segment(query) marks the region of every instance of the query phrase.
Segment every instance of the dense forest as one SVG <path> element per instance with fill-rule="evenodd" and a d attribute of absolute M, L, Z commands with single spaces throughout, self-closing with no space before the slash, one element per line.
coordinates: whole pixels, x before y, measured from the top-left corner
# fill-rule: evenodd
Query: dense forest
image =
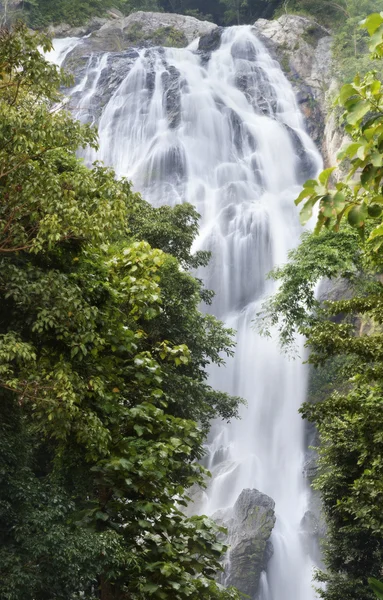
<path fill-rule="evenodd" d="M 221 364 L 233 348 L 231 333 L 216 319 L 199 311 L 199 302 L 210 302 L 211 295 L 187 270 L 207 262 L 207 253 L 190 253 L 198 227 L 198 215 L 190 205 L 155 210 L 132 191 L 129 181 L 115 179 L 114 172 L 100 165 L 88 170 L 76 156 L 78 147 L 97 144 L 95 131 L 74 121 L 68 112 L 51 109 L 63 80 L 59 70 L 44 60 L 38 48 L 49 49 L 51 41 L 19 25 L 11 32 L 3 28 L 0 39 L 0 157 L 1 229 L 0 252 L 0 392 L 0 597 L 5 600 L 99 598 L 236 598 L 235 592 L 221 588 L 214 580 L 224 546 L 217 541 L 218 528 L 205 517 L 186 518 L 181 509 L 187 498 L 185 490 L 195 483 L 204 484 L 204 469 L 196 462 L 202 455 L 202 443 L 212 418 L 230 419 L 236 415 L 239 399 L 215 391 L 207 384 L 206 364 Z"/>
<path fill-rule="evenodd" d="M 192 252 L 200 218 L 192 205 L 154 208 L 132 190 L 131 182 L 117 179 L 113 171 L 99 164 L 88 169 L 76 154 L 79 147 L 97 147 L 97 133 L 57 108 L 67 76 L 45 61 L 39 49 L 50 50 L 50 39 L 19 24 L 0 30 L 0 597 L 5 600 L 197 600 L 237 600 L 238 593 L 217 583 L 220 561 L 227 548 L 220 540 L 221 529 L 205 517 L 186 517 L 182 511 L 192 485 L 205 485 L 206 471 L 199 463 L 212 419 L 235 419 L 242 400 L 210 388 L 207 378 L 207 364 L 221 365 L 234 351 L 233 332 L 199 308 L 210 303 L 213 294 L 189 273 L 210 260 L 207 252 Z M 319 469 L 314 485 L 321 495 L 328 531 L 323 550 L 326 569 L 318 572 L 319 595 L 326 600 L 371 600 L 383 597 L 383 437 L 383 187 L 383 88 L 376 71 L 360 76 L 383 59 L 383 18 L 375 12 L 360 28 L 359 23 L 370 11 L 383 9 L 383 0 L 283 0 L 119 0 L 35 0 L 7 8 L 37 30 L 62 21 L 76 25 L 113 7 L 127 14 L 138 9 L 176 12 L 229 25 L 290 12 L 311 16 L 334 31 L 333 51 L 337 74 L 344 84 L 335 103 L 341 124 L 351 141 L 341 152 L 339 172 L 327 168 L 316 180 L 309 180 L 297 200 L 304 225 L 318 208 L 316 231 L 304 234 L 301 245 L 290 254 L 290 263 L 272 271 L 281 288 L 266 304 L 257 322 L 264 335 L 277 326 L 284 350 L 291 351 L 297 333 L 306 336 L 316 402 L 305 403 L 301 415 L 316 425 L 320 436 Z M 314 292 L 321 278 L 347 282 L 348 298 L 320 303 Z"/>

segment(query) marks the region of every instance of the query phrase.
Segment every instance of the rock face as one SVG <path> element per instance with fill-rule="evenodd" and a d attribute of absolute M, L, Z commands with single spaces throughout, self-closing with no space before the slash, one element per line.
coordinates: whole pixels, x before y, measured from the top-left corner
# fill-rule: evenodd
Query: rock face
<path fill-rule="evenodd" d="M 198 37 L 208 34 L 218 27 L 213 23 L 199 20 L 193 17 L 174 14 L 138 11 L 126 17 L 104 19 L 98 20 L 99 24 L 97 28 L 95 21 L 89 22 L 85 27 L 93 33 L 82 43 L 82 49 L 91 52 L 99 51 L 106 52 L 117 52 L 125 50 L 132 46 L 162 46 L 185 47 Z M 68 30 L 55 31 L 62 36 L 77 36 L 86 34 L 78 29 Z"/>
<path fill-rule="evenodd" d="M 257 21 L 254 26 L 262 37 L 271 42 L 273 47 L 279 51 L 285 52 L 289 62 L 289 68 L 298 76 L 308 82 L 311 81 L 315 84 L 315 80 L 318 74 L 313 76 L 315 70 L 319 70 L 314 63 L 316 62 L 316 52 L 319 42 L 325 38 L 329 38 L 329 32 L 313 20 L 295 15 L 284 15 L 277 20 L 271 21 L 261 19 Z M 326 77 L 326 73 L 330 65 L 326 56 L 326 64 L 321 65 L 322 77 Z"/>
<path fill-rule="evenodd" d="M 78 27 L 74 27 L 66 23 L 62 23 L 56 26 L 52 26 L 48 29 L 49 33 L 53 38 L 72 37 L 81 37 L 89 34 L 101 28 L 101 27 L 109 22 L 108 18 L 93 17 L 83 25 Z"/>
<path fill-rule="evenodd" d="M 258 34 L 280 63 L 285 73 L 293 85 L 297 94 L 298 101 L 306 120 L 308 131 L 317 144 L 321 144 L 324 135 L 326 107 L 326 99 L 324 93 L 328 88 L 331 77 L 331 62 L 330 45 L 331 39 L 327 31 L 312 20 L 294 15 L 284 15 L 276 21 L 259 20 L 254 24 Z"/>
<path fill-rule="evenodd" d="M 212 52 L 216 50 L 220 47 L 222 34 L 225 28 L 222 27 L 215 27 L 211 32 L 202 36 L 199 41 L 198 49 L 200 52 L 209 56 Z"/>
<path fill-rule="evenodd" d="M 275 504 L 271 498 L 255 489 L 244 489 L 238 498 L 233 508 L 219 511 L 212 516 L 214 520 L 228 529 L 228 534 L 225 542 L 231 545 L 224 575 L 224 585 L 229 586 L 234 586 L 244 594 L 253 597 L 258 588 L 261 574 L 266 568 L 267 564 L 273 553 L 272 545 L 269 539 L 276 520 L 274 510 Z"/>
<path fill-rule="evenodd" d="M 313 20 L 295 15 L 284 15 L 277 20 L 271 22 L 260 18 L 254 26 L 258 34 L 270 51 L 280 63 L 285 73 L 290 80 L 296 92 L 299 104 L 306 120 L 307 128 L 311 136 L 321 149 L 326 165 L 336 165 L 336 154 L 346 138 L 337 125 L 335 116 L 331 112 L 331 103 L 336 87 L 336 82 L 333 77 L 331 53 L 331 37 L 329 32 Z"/>
<path fill-rule="evenodd" d="M 142 29 L 144 33 L 149 35 L 160 28 L 170 27 L 182 33 L 185 37 L 188 44 L 195 40 L 196 38 L 209 33 L 214 29 L 218 27 L 216 24 L 206 21 L 202 21 L 190 16 L 180 15 L 169 13 L 160 13 L 140 11 L 113 23 L 118 25 L 122 30 L 130 27 L 134 24 L 138 24 Z M 108 28 L 104 26 L 104 31 Z"/>

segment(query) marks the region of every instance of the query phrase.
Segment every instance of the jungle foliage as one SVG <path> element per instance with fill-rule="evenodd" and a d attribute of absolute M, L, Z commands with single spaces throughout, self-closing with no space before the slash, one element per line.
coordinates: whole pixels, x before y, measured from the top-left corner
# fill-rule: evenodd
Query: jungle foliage
<path fill-rule="evenodd" d="M 93 600 L 236 599 L 236 591 L 223 589 L 216 581 L 224 546 L 217 540 L 218 528 L 204 516 L 187 518 L 180 509 L 188 502 L 185 490 L 196 482 L 203 484 L 205 470 L 198 464 L 209 418 L 235 418 L 240 400 L 212 390 L 207 381 L 206 366 L 233 352 L 232 334 L 217 319 L 199 312 L 199 303 L 212 297 L 187 271 L 209 260 L 207 253 L 191 253 L 191 246 L 198 229 L 198 215 L 191 206 L 154 209 L 132 190 L 129 181 L 116 179 L 114 172 L 98 163 L 89 169 L 75 156 L 78 147 L 97 144 L 96 131 L 75 121 L 58 103 L 63 74 L 44 60 L 39 49 L 50 50 L 50 40 L 21 26 L 0 30 L 0 594 L 3 600 Z"/>
<path fill-rule="evenodd" d="M 319 208 L 315 233 L 304 235 L 301 246 L 291 253 L 289 263 L 275 270 L 272 275 L 282 285 L 266 306 L 259 324 L 267 335 L 274 326 L 279 332 L 282 345 L 291 349 L 297 332 L 307 337 L 308 362 L 321 372 L 322 378 L 319 393 L 302 407 L 302 416 L 316 424 L 320 435 L 319 470 L 314 485 L 320 491 L 328 529 L 324 548 L 325 570 L 317 573 L 317 580 L 327 585 L 319 590 L 319 595 L 326 600 L 372 600 L 382 592 L 383 536 L 383 346 L 383 227 L 382 223 L 383 131 L 383 97 L 381 83 L 372 72 L 342 87 L 337 103 L 342 108 L 345 127 L 351 140 L 339 153 L 340 171 L 336 180 L 333 169 L 325 170 L 317 180 L 308 181 L 296 202 L 303 205 L 301 216 L 303 223 L 310 219 L 315 205 Z M 370 49 L 374 60 L 383 59 L 383 14 L 374 13 L 361 25 L 370 34 Z M 332 296 L 317 296 L 316 287 L 322 278 L 331 282 Z"/>

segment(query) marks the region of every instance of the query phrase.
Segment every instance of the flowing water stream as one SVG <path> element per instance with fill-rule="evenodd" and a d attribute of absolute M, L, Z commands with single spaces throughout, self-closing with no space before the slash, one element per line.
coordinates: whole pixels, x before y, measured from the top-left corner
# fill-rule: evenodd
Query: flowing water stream
<path fill-rule="evenodd" d="M 99 153 L 87 153 L 88 161 L 97 158 L 114 167 L 118 175 L 129 177 L 146 199 L 155 205 L 189 202 L 195 205 L 201 215 L 201 232 L 195 248 L 212 250 L 212 261 L 201 275 L 207 286 L 217 292 L 211 310 L 237 332 L 237 352 L 224 369 L 211 369 L 212 386 L 246 398 L 248 405 L 242 409 L 241 419 L 230 424 L 214 423 L 208 445 L 208 465 L 213 475 L 212 482 L 199 504 L 198 511 L 212 515 L 216 510 L 233 505 L 243 488 L 256 488 L 275 499 L 277 520 L 272 537 L 274 553 L 258 592 L 260 600 L 312 600 L 316 597 L 311 587 L 312 567 L 301 531 L 301 520 L 307 509 L 309 493 L 302 472 L 304 457 L 304 425 L 296 410 L 305 399 L 306 373 L 299 361 L 289 360 L 280 354 L 277 339 L 261 339 L 254 330 L 252 321 L 264 298 L 273 292 L 274 284 L 265 278 L 273 265 L 285 262 L 289 249 L 297 245 L 301 231 L 294 201 L 305 179 L 316 174 L 321 166 L 321 158 L 305 130 L 292 88 L 278 65 L 270 56 L 251 28 L 246 26 L 225 29 L 219 48 L 208 57 L 196 52 L 197 42 L 186 49 L 153 48 L 121 53 L 92 55 L 72 94 L 74 112 L 81 120 L 98 122 L 100 141 Z M 54 58 L 60 61 L 78 41 L 71 39 L 62 42 Z"/>

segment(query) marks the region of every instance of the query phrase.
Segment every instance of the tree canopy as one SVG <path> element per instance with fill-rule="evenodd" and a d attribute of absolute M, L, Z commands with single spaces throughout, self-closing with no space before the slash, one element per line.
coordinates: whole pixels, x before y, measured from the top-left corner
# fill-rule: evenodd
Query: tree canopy
<path fill-rule="evenodd" d="M 20 26 L 0 31 L 0 482 L 0 596 L 6 600 L 97 599 L 187 599 L 225 600 L 237 598 L 235 590 L 225 590 L 215 581 L 225 547 L 217 540 L 218 528 L 206 516 L 187 518 L 180 509 L 187 503 L 187 489 L 196 482 L 202 484 L 206 471 L 199 465 L 209 418 L 235 418 L 240 400 L 215 391 L 208 385 L 206 368 L 209 363 L 223 363 L 222 356 L 233 352 L 232 333 L 214 318 L 199 311 L 199 303 L 212 297 L 187 270 L 209 260 L 205 253 L 192 254 L 191 246 L 198 229 L 198 216 L 192 206 L 154 209 L 133 191 L 128 180 L 117 180 L 113 171 L 97 163 L 89 170 L 76 155 L 78 147 L 97 144 L 96 131 L 73 120 L 60 104 L 59 87 L 64 75 L 44 60 L 38 48 L 50 49 L 50 40 Z"/>

